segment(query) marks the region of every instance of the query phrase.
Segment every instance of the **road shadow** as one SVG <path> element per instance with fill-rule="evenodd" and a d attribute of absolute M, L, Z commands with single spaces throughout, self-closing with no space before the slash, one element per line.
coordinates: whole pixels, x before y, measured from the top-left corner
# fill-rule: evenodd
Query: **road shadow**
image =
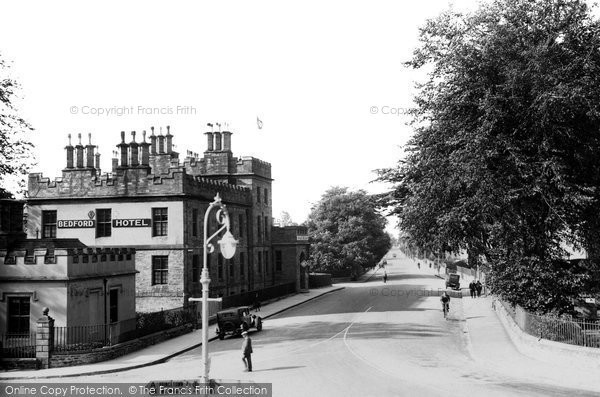
<path fill-rule="evenodd" d="M 283 367 L 278 367 L 261 369 L 257 370 L 255 369 L 254 368 L 252 372 L 265 372 L 270 371 L 287 370 L 300 368 L 304 368 L 306 366 L 285 366 Z"/>
<path fill-rule="evenodd" d="M 442 324 L 441 326 L 428 324 L 414 323 L 372 322 L 366 323 L 354 322 L 346 334 L 346 330 L 351 323 L 344 322 L 312 321 L 304 323 L 290 325 L 288 328 L 280 327 L 271 330 L 265 329 L 252 336 L 252 342 L 258 352 L 260 346 L 269 346 L 288 343 L 292 341 L 296 342 L 318 340 L 325 341 L 329 339 L 342 338 L 346 336 L 353 339 L 369 339 L 378 340 L 382 339 L 413 340 L 417 341 L 426 338 L 443 338 L 453 332 Z M 211 342 L 211 352 L 216 352 L 238 351 L 241 345 L 238 340 L 231 340 Z"/>

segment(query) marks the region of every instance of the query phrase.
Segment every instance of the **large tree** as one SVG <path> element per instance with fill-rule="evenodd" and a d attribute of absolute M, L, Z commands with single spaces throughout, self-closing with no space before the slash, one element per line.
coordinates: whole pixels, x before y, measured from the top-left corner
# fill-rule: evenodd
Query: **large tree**
<path fill-rule="evenodd" d="M 389 235 L 384 231 L 386 220 L 377 209 L 375 200 L 363 190 L 351 191 L 343 187 L 333 187 L 324 193 L 321 199 L 312 209 L 307 222 L 311 244 L 311 265 L 314 270 L 330 272 L 336 275 L 348 275 L 362 268 L 368 268 L 374 266 L 384 256 L 391 246 Z"/>
<path fill-rule="evenodd" d="M 412 114 L 415 134 L 407 146 L 406 156 L 395 168 L 380 170 L 380 179 L 394 184 L 393 190 L 385 201 L 400 218 L 400 225 L 415 246 L 434 251 L 468 251 L 471 264 L 484 254 L 490 265 L 492 288 L 512 302 L 539 311 L 568 310 L 568 297 L 576 295 L 589 279 L 600 256 L 600 155 L 600 26 L 584 2 L 573 0 L 496 0 L 481 4 L 477 12 L 465 14 L 449 11 L 426 23 L 420 32 L 420 45 L 407 65 L 412 68 L 429 70 L 428 79 L 419 85 Z M 564 242 L 585 248 L 590 259 L 586 266 L 570 266 L 565 261 Z"/>
<path fill-rule="evenodd" d="M 19 85 L 9 74 L 9 69 L 0 54 L 0 197 L 12 197 L 14 193 L 20 194 L 24 192 L 25 186 L 25 177 L 33 163 L 30 149 L 34 146 L 29 142 L 27 133 L 33 130 L 24 119 L 20 117 L 14 104 Z"/>

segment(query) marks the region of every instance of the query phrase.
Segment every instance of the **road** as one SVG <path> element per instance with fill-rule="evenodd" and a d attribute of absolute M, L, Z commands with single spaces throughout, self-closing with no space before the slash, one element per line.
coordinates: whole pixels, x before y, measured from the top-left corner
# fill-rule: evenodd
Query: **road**
<path fill-rule="evenodd" d="M 418 270 L 413 261 L 397 253 L 397 258 L 388 260 L 388 282 L 384 284 L 379 275 L 364 283 L 348 283 L 345 289 L 322 297 L 267 319 L 261 332 L 252 332 L 254 372 L 244 373 L 240 352 L 241 338 L 210 341 L 211 377 L 216 379 L 272 383 L 274 396 L 443 396 L 475 393 L 488 396 L 550 396 L 595 395 L 586 391 L 563 387 L 513 371 L 508 374 L 483 366 L 470 357 L 461 299 L 452 299 L 449 319 L 443 319 L 437 290 L 443 287 L 443 281 L 424 269 Z M 59 382 L 145 382 L 160 380 L 197 379 L 200 373 L 200 349 L 195 349 L 163 364 L 112 374 L 60 379 Z"/>

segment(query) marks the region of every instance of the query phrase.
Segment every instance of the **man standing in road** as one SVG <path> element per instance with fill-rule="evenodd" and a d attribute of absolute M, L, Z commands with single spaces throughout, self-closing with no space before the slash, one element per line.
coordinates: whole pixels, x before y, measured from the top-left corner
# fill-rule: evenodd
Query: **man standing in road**
<path fill-rule="evenodd" d="M 243 356 L 242 359 L 244 363 L 246 369 L 244 370 L 247 372 L 252 372 L 252 366 L 251 355 L 253 351 L 252 348 L 251 340 L 249 336 L 247 331 L 243 331 L 242 334 L 243 338 L 244 338 L 242 346 L 242 352 Z"/>

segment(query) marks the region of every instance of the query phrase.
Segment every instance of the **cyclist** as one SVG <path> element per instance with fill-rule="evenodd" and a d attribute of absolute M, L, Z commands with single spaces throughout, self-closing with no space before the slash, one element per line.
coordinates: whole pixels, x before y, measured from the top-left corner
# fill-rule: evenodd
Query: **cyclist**
<path fill-rule="evenodd" d="M 450 297 L 447 292 L 448 291 L 444 291 L 442 295 L 440 300 L 442 304 L 442 309 L 444 313 L 444 317 L 446 317 L 446 315 L 449 311 L 449 307 Z"/>

